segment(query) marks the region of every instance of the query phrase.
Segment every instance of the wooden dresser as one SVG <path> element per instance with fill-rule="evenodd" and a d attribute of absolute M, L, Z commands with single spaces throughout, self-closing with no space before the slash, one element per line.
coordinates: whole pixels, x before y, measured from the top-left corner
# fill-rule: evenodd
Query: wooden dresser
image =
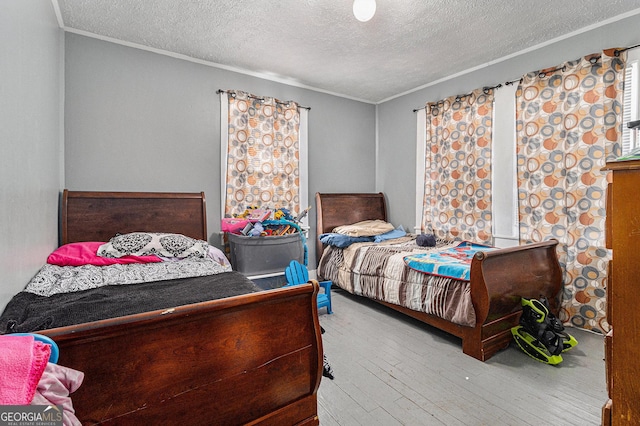
<path fill-rule="evenodd" d="M 607 205 L 607 247 L 613 249 L 613 259 L 610 265 L 610 276 L 607 287 L 607 318 L 611 328 L 605 339 L 606 380 L 609 398 L 602 411 L 602 425 L 640 425 L 640 160 L 618 162 L 608 162 L 605 170 L 613 171 L 613 182 L 609 187 Z"/>

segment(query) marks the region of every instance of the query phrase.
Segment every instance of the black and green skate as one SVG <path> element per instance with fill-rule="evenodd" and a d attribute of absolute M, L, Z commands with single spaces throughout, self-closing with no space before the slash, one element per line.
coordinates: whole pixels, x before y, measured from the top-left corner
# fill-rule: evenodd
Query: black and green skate
<path fill-rule="evenodd" d="M 523 310 L 519 325 L 510 329 L 515 341 L 522 350 L 534 359 L 547 364 L 556 365 L 564 360 L 560 354 L 576 346 L 578 342 L 574 337 L 564 331 L 564 325 L 551 313 L 547 299 L 543 297 L 539 300 L 521 298 Z"/>

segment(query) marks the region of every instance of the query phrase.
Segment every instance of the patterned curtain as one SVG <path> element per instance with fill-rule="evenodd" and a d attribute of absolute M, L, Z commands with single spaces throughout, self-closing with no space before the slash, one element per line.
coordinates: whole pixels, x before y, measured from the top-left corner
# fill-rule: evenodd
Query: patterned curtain
<path fill-rule="evenodd" d="M 493 89 L 478 89 L 467 95 L 451 97 L 435 103 L 427 103 L 426 108 L 426 122 L 425 191 L 423 209 L 422 229 L 432 231 L 438 238 L 470 240 L 481 243 L 492 243 L 491 165 L 492 151 L 492 141 Z"/>
<path fill-rule="evenodd" d="M 281 102 L 274 98 L 259 98 L 243 92 L 236 91 L 229 94 L 227 169 L 225 195 L 225 217 L 243 213 L 247 207 L 287 208 L 294 217 L 299 213 L 300 207 L 299 144 L 299 130 L 300 118 L 297 102 Z"/>
<path fill-rule="evenodd" d="M 560 243 L 558 254 L 565 273 L 561 319 L 575 326 L 601 332 L 607 332 L 605 290 L 610 253 L 605 247 L 605 207 L 608 173 L 600 171 L 607 161 L 614 159 L 622 153 L 620 143 L 625 55 L 608 49 L 601 54 L 590 55 L 564 64 L 556 68 L 530 73 L 524 76 L 516 93 L 516 125 L 520 242 L 527 243 L 556 238 Z"/>

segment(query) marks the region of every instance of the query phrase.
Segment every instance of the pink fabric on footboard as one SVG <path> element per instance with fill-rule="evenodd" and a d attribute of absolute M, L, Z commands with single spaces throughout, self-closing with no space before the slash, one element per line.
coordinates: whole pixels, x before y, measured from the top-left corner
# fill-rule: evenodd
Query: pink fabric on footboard
<path fill-rule="evenodd" d="M 0 405 L 57 405 L 63 407 L 63 424 L 67 426 L 82 425 L 75 415 L 70 394 L 79 388 L 84 378 L 84 373 L 62 366 L 48 362 L 51 352 L 51 348 L 48 344 L 35 340 L 33 335 L 0 335 Z"/>
<path fill-rule="evenodd" d="M 1 335 L 0 340 L 0 405 L 25 405 L 30 403 L 33 398 L 38 383 L 48 362 L 51 351 L 50 346 L 39 341 L 35 341 L 33 336 L 22 336 Z"/>

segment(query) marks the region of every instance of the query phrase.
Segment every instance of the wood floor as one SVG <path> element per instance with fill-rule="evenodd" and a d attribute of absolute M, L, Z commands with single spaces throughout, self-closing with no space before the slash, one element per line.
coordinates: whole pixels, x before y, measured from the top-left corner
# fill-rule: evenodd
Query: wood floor
<path fill-rule="evenodd" d="M 333 314 L 328 316 L 322 308 L 319 321 L 326 331 L 323 337 L 324 350 L 334 371 L 335 380 L 323 378 L 318 392 L 320 425 L 491 425 L 554 425 L 600 425 L 600 408 L 607 399 L 605 385 L 603 336 L 573 328 L 567 329 L 579 342 L 578 346 L 563 355 L 564 361 L 557 366 L 545 365 L 530 358 L 513 344 L 484 363 L 462 354 L 461 340 L 367 300 L 333 289 L 332 294 Z"/>

